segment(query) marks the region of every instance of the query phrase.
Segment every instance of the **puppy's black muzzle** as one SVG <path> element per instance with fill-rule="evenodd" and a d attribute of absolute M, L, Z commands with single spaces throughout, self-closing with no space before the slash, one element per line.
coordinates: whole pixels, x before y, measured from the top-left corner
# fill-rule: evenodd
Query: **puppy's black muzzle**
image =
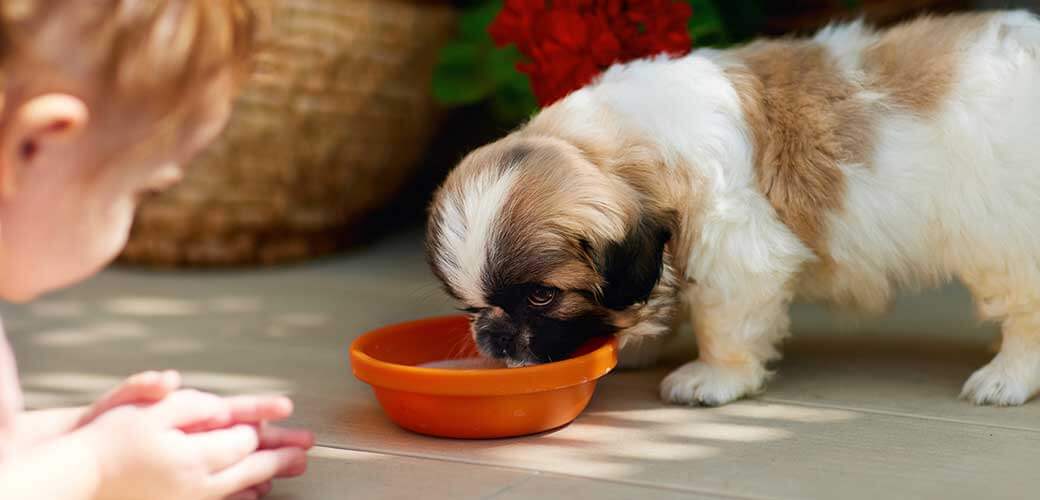
<path fill-rule="evenodd" d="M 518 344 L 521 337 L 521 330 L 505 317 L 494 318 L 486 316 L 480 316 L 474 323 L 475 339 L 478 347 L 483 354 L 498 359 L 518 359 L 521 349 Z"/>

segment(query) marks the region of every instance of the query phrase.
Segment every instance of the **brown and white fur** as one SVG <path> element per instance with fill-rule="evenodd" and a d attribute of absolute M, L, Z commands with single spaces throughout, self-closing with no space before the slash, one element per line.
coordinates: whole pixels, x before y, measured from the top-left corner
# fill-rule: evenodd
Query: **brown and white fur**
<path fill-rule="evenodd" d="M 596 82 L 542 111 L 520 130 L 469 155 L 449 177 L 432 205 L 428 239 L 429 260 L 436 274 L 473 315 L 474 334 L 483 353 L 519 364 L 557 360 L 592 335 L 613 334 L 651 354 L 679 310 L 693 322 L 700 356 L 663 379 L 660 395 L 667 401 L 690 404 L 720 405 L 761 389 L 769 374 L 767 363 L 779 357 L 778 343 L 788 334 L 788 304 L 797 297 L 882 312 L 899 288 L 920 288 L 959 278 L 973 291 L 982 317 L 1004 322 L 1001 353 L 967 381 L 962 395 L 979 404 L 1017 405 L 1040 390 L 1040 19 L 1021 11 L 919 19 L 881 32 L 858 23 L 829 27 L 812 38 L 762 41 L 732 50 L 697 50 L 682 59 L 656 58 L 612 67 Z"/>

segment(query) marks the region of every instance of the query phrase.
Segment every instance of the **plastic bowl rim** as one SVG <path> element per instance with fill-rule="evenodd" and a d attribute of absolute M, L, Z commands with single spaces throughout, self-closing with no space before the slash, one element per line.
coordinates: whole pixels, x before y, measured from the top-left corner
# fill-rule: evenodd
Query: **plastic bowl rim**
<path fill-rule="evenodd" d="M 616 368 L 618 347 L 616 338 L 606 337 L 593 341 L 602 343 L 588 353 L 561 361 L 538 365 L 507 369 L 446 369 L 411 366 L 380 360 L 362 351 L 370 341 L 393 330 L 405 330 L 426 325 L 459 321 L 466 316 L 448 315 L 413 320 L 384 326 L 365 333 L 350 343 L 349 352 L 352 371 L 357 378 L 370 385 L 381 388 L 414 393 L 465 396 L 502 396 L 550 391 L 567 388 L 597 380 Z M 560 375 L 567 373 L 575 374 L 565 380 L 558 380 Z M 525 387 L 520 387 L 519 380 L 526 381 Z M 478 380 L 480 384 L 466 384 Z"/>

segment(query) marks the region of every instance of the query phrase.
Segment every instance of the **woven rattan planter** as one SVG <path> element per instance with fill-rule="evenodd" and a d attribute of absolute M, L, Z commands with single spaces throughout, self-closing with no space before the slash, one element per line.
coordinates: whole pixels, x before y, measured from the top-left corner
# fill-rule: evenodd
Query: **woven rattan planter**
<path fill-rule="evenodd" d="M 394 197 L 420 161 L 437 118 L 428 87 L 439 46 L 451 36 L 455 12 L 442 2 L 379 0 L 274 0 L 272 39 L 257 59 L 256 72 L 237 101 L 230 124 L 220 139 L 191 165 L 181 186 L 143 202 L 121 261 L 154 266 L 206 266 L 266 264 L 297 260 L 330 252 L 352 241 L 350 229 Z"/>

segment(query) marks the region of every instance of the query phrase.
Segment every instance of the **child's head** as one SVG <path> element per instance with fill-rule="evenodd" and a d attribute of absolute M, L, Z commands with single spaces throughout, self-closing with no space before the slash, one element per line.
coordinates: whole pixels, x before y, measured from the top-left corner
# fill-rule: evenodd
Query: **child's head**
<path fill-rule="evenodd" d="M 243 75 L 252 45 L 257 18 L 242 0 L 4 0 L 0 5 L 0 72 L 2 95 L 0 106 L 0 298 L 21 301 L 88 276 L 115 257 L 125 243 L 139 196 L 164 187 L 180 176 L 179 166 L 215 137 L 226 122 L 233 90 Z"/>

